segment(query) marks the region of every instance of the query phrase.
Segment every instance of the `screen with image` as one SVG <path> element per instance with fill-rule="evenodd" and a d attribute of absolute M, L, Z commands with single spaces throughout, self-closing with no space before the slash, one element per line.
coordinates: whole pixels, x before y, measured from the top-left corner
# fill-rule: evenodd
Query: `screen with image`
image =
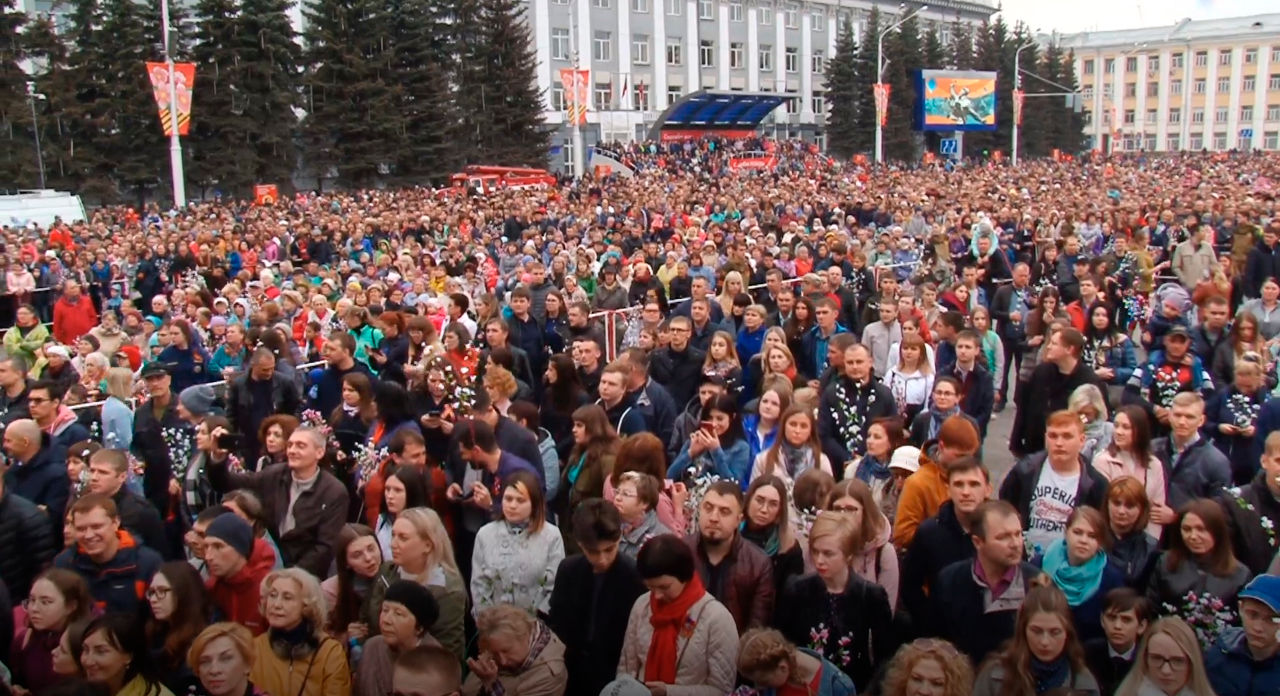
<path fill-rule="evenodd" d="M 916 121 L 920 131 L 990 131 L 996 129 L 996 72 L 977 71 L 921 70 L 917 78 L 918 110 Z"/>

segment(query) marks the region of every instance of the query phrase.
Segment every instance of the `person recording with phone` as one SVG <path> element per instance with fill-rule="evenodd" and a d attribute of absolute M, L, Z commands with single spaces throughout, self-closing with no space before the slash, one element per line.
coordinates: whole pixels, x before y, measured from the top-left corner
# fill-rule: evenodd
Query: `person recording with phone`
<path fill-rule="evenodd" d="M 698 428 L 691 433 L 689 439 L 668 469 L 667 477 L 674 480 L 695 479 L 703 475 L 710 474 L 736 481 L 745 489 L 749 483 L 749 476 L 751 464 L 749 443 L 745 440 L 736 398 L 729 394 L 720 394 L 706 404 L 702 409 Z"/>

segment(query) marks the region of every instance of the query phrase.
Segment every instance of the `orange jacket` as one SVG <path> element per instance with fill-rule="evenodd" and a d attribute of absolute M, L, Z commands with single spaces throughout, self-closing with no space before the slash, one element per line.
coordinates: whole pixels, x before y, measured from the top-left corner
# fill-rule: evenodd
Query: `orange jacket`
<path fill-rule="evenodd" d="M 899 500 L 894 523 L 892 541 L 897 548 L 904 549 L 909 546 L 919 525 L 927 519 L 937 514 L 943 502 L 949 499 L 945 470 L 932 459 L 937 451 L 937 440 L 927 443 L 919 457 L 920 469 L 906 478 Z"/>

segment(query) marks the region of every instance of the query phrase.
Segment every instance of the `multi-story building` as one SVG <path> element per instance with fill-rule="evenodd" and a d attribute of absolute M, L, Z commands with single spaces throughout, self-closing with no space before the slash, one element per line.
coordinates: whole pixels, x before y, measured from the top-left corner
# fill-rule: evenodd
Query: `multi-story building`
<path fill-rule="evenodd" d="M 877 40 L 864 34 L 872 6 L 880 6 L 882 26 L 888 26 L 920 5 L 864 0 L 528 0 L 527 11 L 539 63 L 537 83 L 547 97 L 547 121 L 557 129 L 553 141 L 568 163 L 572 155 L 559 70 L 574 67 L 575 51 L 579 68 L 591 70 L 591 105 L 583 135 L 585 146 L 601 141 L 643 139 L 660 113 L 681 96 L 705 89 L 794 94 L 767 126 L 781 136 L 804 137 L 821 144 L 826 113 L 824 73 L 840 32 L 850 21 L 856 41 Z M 935 28 L 946 43 L 955 22 L 980 23 L 997 11 L 990 0 L 929 0 L 927 8 L 917 16 L 923 29 Z"/>
<path fill-rule="evenodd" d="M 1087 133 L 1094 148 L 1106 151 L 1152 151 L 1256 149 L 1280 150 L 1280 13 L 1204 21 L 1184 20 L 1172 26 L 1117 31 L 1089 32 L 1057 37 L 1061 47 L 1075 52 L 1075 68 L 1083 98 Z"/>

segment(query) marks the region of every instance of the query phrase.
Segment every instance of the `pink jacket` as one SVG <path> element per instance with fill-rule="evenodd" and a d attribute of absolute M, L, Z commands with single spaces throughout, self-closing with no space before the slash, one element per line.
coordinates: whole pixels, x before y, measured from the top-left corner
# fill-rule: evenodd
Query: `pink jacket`
<path fill-rule="evenodd" d="M 1131 476 L 1143 482 L 1148 497 L 1151 503 L 1167 504 L 1165 476 L 1163 465 L 1155 456 L 1150 456 L 1146 466 L 1140 468 L 1130 453 L 1112 454 L 1109 447 L 1097 453 L 1092 463 L 1093 467 L 1110 482 L 1124 476 Z M 1157 539 L 1161 538 L 1163 526 L 1154 522 L 1149 522 L 1146 532 Z"/>
<path fill-rule="evenodd" d="M 853 558 L 852 567 L 859 577 L 869 582 L 883 587 L 888 594 L 889 605 L 896 608 L 899 586 L 899 563 L 895 547 L 890 543 L 891 525 L 882 512 L 882 527 L 880 533 L 865 546 L 864 551 Z"/>

